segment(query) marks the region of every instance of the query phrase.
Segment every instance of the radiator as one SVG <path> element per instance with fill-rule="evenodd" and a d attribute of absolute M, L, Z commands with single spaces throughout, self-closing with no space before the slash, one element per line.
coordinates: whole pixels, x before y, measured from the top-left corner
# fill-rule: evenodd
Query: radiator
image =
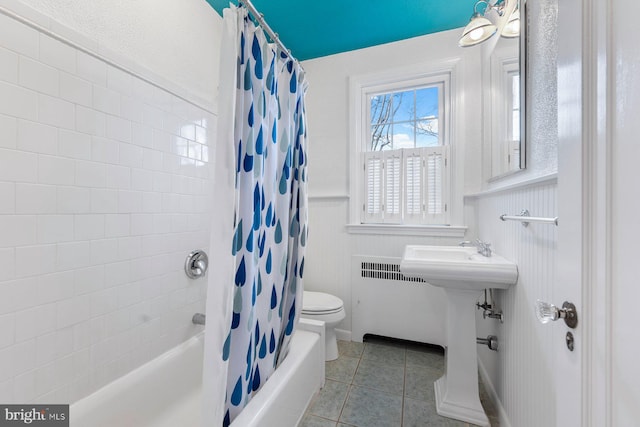
<path fill-rule="evenodd" d="M 405 277 L 399 270 L 400 259 L 396 258 L 353 255 L 351 264 L 352 276 L 352 340 L 362 342 L 364 334 L 372 334 L 445 346 L 447 303 L 444 291 L 440 288 L 430 285 L 421 279 Z"/>

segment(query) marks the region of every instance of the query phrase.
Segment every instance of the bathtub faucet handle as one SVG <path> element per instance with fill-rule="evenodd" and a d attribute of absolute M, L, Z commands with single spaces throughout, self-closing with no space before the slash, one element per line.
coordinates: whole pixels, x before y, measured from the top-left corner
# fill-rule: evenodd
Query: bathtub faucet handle
<path fill-rule="evenodd" d="M 187 276 L 192 279 L 198 279 L 204 275 L 208 267 L 208 257 L 206 253 L 202 250 L 195 250 L 190 253 L 187 257 L 185 263 L 184 269 Z"/>
<path fill-rule="evenodd" d="M 199 259 L 200 260 L 195 261 L 193 265 L 194 269 L 193 270 L 196 275 L 202 275 L 206 269 L 207 265 L 203 260 Z"/>
<path fill-rule="evenodd" d="M 206 321 L 206 315 L 202 313 L 195 313 L 192 318 L 192 323 L 196 325 L 205 325 Z"/>

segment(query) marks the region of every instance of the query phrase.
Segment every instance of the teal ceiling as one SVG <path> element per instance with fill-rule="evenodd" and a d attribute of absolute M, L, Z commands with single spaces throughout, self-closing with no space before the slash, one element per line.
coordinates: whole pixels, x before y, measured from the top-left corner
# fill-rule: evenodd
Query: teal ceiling
<path fill-rule="evenodd" d="M 298 60 L 305 60 L 410 38 L 464 26 L 469 21 L 476 0 L 349 0 L 340 2 L 328 0 L 300 1 L 292 0 L 251 0 L 255 7 L 264 15 L 267 22 Z M 206 0 L 221 16 L 223 8 L 229 6 L 229 0 Z"/>

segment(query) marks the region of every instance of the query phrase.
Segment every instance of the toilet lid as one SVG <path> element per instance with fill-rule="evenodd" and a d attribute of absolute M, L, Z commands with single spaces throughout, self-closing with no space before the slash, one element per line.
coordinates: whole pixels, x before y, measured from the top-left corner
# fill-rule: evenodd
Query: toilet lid
<path fill-rule="evenodd" d="M 339 311 L 343 306 L 343 301 L 339 298 L 333 295 L 320 292 L 304 291 L 303 300 L 303 312 L 311 312 L 315 313 L 322 312 L 332 312 Z"/>

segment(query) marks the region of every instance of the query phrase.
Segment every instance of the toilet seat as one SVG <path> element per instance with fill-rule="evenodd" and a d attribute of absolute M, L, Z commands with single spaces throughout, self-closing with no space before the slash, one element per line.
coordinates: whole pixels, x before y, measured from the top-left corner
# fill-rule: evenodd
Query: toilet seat
<path fill-rule="evenodd" d="M 321 292 L 303 291 L 303 304 L 301 316 L 305 318 L 323 322 L 325 333 L 325 361 L 329 361 L 337 359 L 339 355 L 338 351 L 335 327 L 346 317 L 343 301 L 336 296 Z"/>
<path fill-rule="evenodd" d="M 343 310 L 343 301 L 339 298 L 333 295 L 320 292 L 304 291 L 303 298 L 303 304 L 302 313 L 310 315 L 320 315 L 337 313 Z"/>

